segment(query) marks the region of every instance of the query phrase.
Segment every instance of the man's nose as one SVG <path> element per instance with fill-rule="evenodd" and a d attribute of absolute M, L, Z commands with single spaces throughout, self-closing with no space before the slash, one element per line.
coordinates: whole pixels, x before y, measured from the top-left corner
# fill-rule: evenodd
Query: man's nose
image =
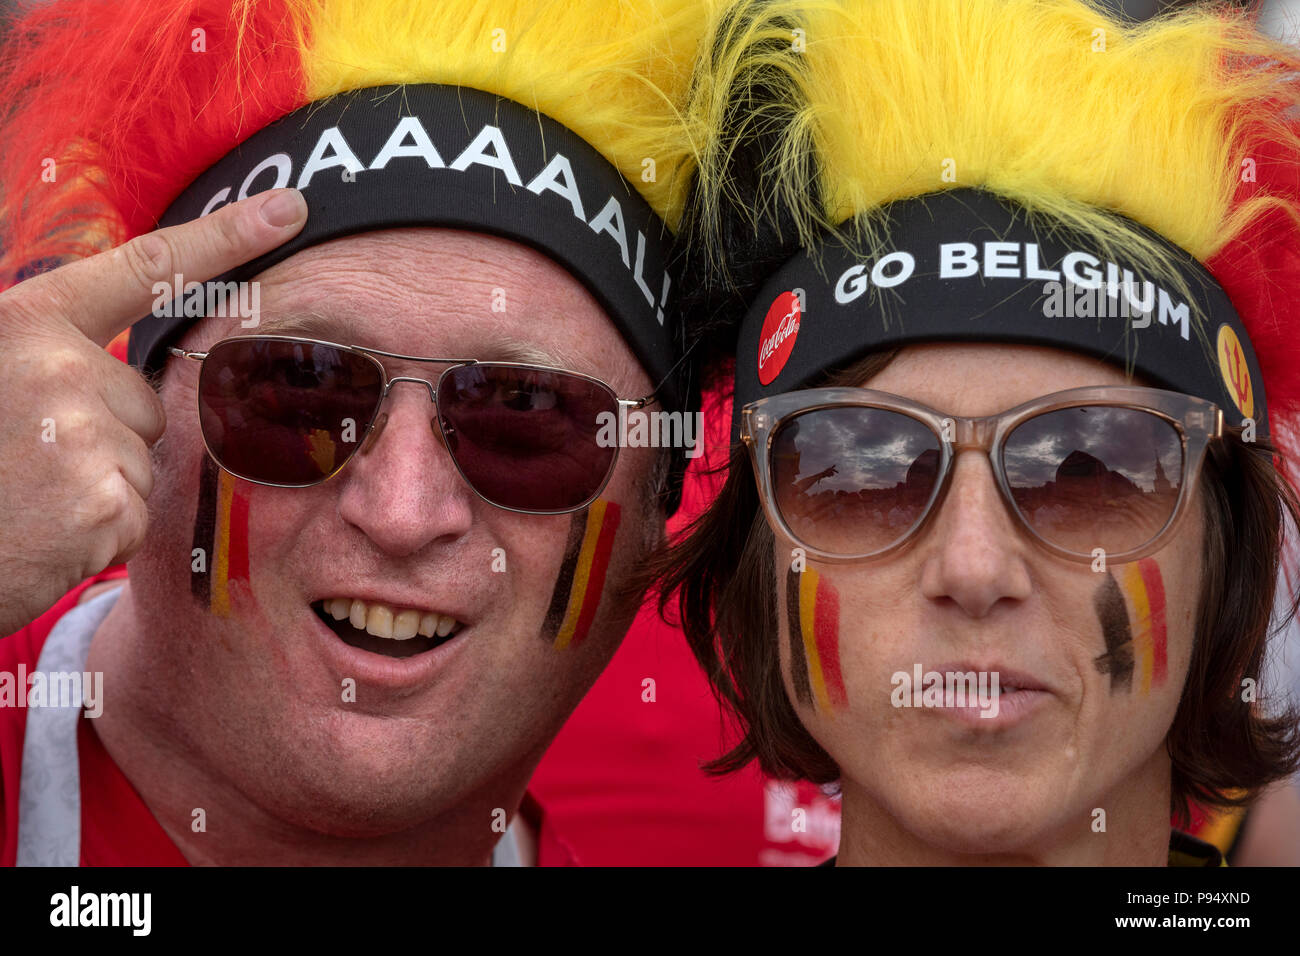
<path fill-rule="evenodd" d="M 345 483 L 339 498 L 339 512 L 344 521 L 359 528 L 383 551 L 399 558 L 416 553 L 435 542 L 451 543 L 467 533 L 472 523 L 476 497 L 457 471 L 436 424 L 437 412 L 428 387 L 421 382 L 395 380 L 376 425 L 363 446 L 338 477 Z"/>
<path fill-rule="evenodd" d="M 966 450 L 958 453 L 947 493 L 922 540 L 923 560 L 920 584 L 924 597 L 939 602 L 950 601 L 974 618 L 983 618 L 1002 600 L 1014 602 L 1029 598 L 1032 588 L 1027 562 L 1027 548 L 1032 547 L 1014 521 L 996 486 L 996 480 L 987 455 L 980 450 Z"/>

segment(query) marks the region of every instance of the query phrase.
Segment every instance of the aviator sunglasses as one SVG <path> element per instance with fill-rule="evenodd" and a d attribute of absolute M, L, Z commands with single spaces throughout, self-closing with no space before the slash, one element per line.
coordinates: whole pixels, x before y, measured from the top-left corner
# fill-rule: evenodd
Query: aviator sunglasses
<path fill-rule="evenodd" d="M 388 417 L 381 410 L 392 387 L 399 382 L 417 383 L 428 389 L 436 414 L 431 421 L 463 479 L 481 499 L 504 510 L 536 514 L 559 514 L 580 510 L 598 497 L 610 479 L 617 461 L 618 443 L 600 442 L 601 413 L 618 414 L 620 407 L 639 409 L 655 400 L 655 394 L 636 400 L 620 399 L 605 382 L 576 372 L 525 363 L 419 357 L 292 336 L 254 335 L 223 339 L 204 352 L 170 348 L 171 355 L 199 362 L 198 402 L 202 437 L 213 460 L 228 473 L 252 482 L 279 487 L 309 487 L 328 480 L 377 439 Z M 378 356 L 406 361 L 448 364 L 435 382 L 408 376 L 389 377 Z"/>
<path fill-rule="evenodd" d="M 915 538 L 937 511 L 950 483 L 956 453 L 974 449 L 987 454 L 1000 494 L 1024 531 L 1050 551 L 1066 559 L 1091 562 L 1100 547 L 1109 561 L 1124 563 L 1151 554 L 1174 529 L 1192 495 L 1209 440 L 1222 436 L 1223 412 L 1209 401 L 1175 392 L 1143 387 L 1108 386 L 1070 389 L 1037 398 L 996 415 L 976 418 L 949 416 L 906 398 L 865 388 L 822 388 L 788 392 L 745 405 L 741 433 L 750 453 L 767 521 L 812 556 L 827 562 L 864 560 L 889 554 Z"/>

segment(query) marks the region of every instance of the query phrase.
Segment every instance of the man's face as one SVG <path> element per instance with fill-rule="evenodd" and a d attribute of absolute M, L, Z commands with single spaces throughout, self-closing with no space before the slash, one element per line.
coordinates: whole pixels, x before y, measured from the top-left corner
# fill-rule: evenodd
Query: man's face
<path fill-rule="evenodd" d="M 387 397 L 387 424 L 374 444 L 323 485 L 290 490 L 238 481 L 208 509 L 200 502 L 200 475 L 206 456 L 196 412 L 197 363 L 171 359 L 161 388 L 169 426 L 157 449 L 149 542 L 130 566 L 132 589 L 156 683 L 147 699 L 186 748 L 252 801 L 285 820 L 335 834 L 376 834 L 414 826 L 486 787 L 516 797 L 547 744 L 614 652 L 639 603 L 619 587 L 662 533 L 663 514 L 651 501 L 656 449 L 623 449 L 601 501 L 620 519 L 603 589 L 563 568 L 572 531 L 586 515 L 536 516 L 501 511 L 478 498 L 457 472 L 438 433 L 428 390 L 416 383 L 398 383 Z M 230 335 L 269 333 L 285 318 L 309 322 L 284 333 L 412 355 L 523 361 L 571 369 L 605 380 L 620 397 L 641 397 L 654 388 L 607 316 L 579 282 L 543 254 L 509 241 L 455 230 L 379 231 L 307 249 L 260 275 L 261 325 L 241 330 L 239 318 L 202 320 L 180 344 L 198 351 Z M 368 650 L 346 641 L 322 621 L 315 608 L 326 599 L 353 599 L 453 617 L 459 630 L 442 646 L 404 658 L 402 642 L 374 638 Z M 557 651 L 547 610 L 584 584 L 583 605 L 597 608 L 584 640 Z M 192 546 L 206 533 L 214 540 L 210 584 L 227 597 L 222 607 L 194 594 Z M 219 556 L 242 546 L 243 515 L 231 515 L 230 498 L 247 504 L 247 586 Z M 435 379 L 446 366 L 382 359 L 389 374 Z"/>
<path fill-rule="evenodd" d="M 838 601 L 837 636 L 818 618 L 821 658 L 807 681 L 827 687 L 833 680 L 836 654 L 846 702 L 828 707 L 799 703 L 791 669 L 786 612 L 781 615 L 782 660 L 788 694 L 805 726 L 841 768 L 846 797 L 855 790 L 861 807 L 876 808 L 899 828 L 898 838 L 962 853 L 1015 852 L 1085 835 L 1101 808 L 1115 821 L 1158 795 L 1158 815 L 1167 812 L 1170 769 L 1163 742 L 1176 712 L 1190 657 L 1199 587 L 1203 523 L 1198 495 L 1173 538 L 1149 559 L 1127 565 L 1074 563 L 1052 555 L 1022 532 L 998 493 L 988 458 L 978 451 L 957 454 L 950 487 L 940 509 L 912 546 L 874 564 L 809 564 L 821 577 L 810 619 Z M 909 397 L 948 414 L 969 417 L 993 414 L 1045 394 L 1073 387 L 1127 383 L 1120 369 L 1062 351 L 1032 347 L 932 345 L 907 349 L 867 384 L 872 388 Z M 997 717 L 979 717 L 979 711 L 915 705 L 927 679 L 911 691 L 918 664 L 921 674 L 976 671 L 998 672 L 1002 696 Z M 784 592 L 791 546 L 777 538 L 776 563 Z"/>

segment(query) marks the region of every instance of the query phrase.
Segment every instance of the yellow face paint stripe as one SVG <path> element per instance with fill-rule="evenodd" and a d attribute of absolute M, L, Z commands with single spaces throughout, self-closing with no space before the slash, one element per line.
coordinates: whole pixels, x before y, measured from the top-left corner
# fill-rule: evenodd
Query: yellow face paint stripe
<path fill-rule="evenodd" d="M 1134 608 L 1135 618 L 1134 636 L 1135 656 L 1141 664 L 1141 691 L 1144 695 L 1150 692 L 1154 663 L 1154 647 L 1151 629 L 1150 605 L 1144 581 L 1136 563 L 1124 565 L 1124 588 Z"/>
<path fill-rule="evenodd" d="M 817 572 L 807 568 L 800 576 L 799 589 L 799 613 L 801 634 L 808 662 L 814 693 L 818 706 L 823 712 L 830 713 L 831 706 L 825 683 L 820 656 L 815 639 L 815 605 L 819 576 Z"/>
<path fill-rule="evenodd" d="M 212 577 L 211 610 L 216 616 L 227 617 L 230 611 L 228 584 L 229 541 L 231 506 L 234 488 L 232 476 L 223 469 L 219 474 L 219 482 L 217 512 L 217 525 L 214 537 L 214 548 Z"/>
<path fill-rule="evenodd" d="M 574 575 L 574 581 L 564 620 L 553 646 L 561 651 L 568 646 L 574 635 L 589 582 L 590 573 L 602 524 L 604 520 L 607 502 L 597 499 L 590 507 L 582 546 Z"/>

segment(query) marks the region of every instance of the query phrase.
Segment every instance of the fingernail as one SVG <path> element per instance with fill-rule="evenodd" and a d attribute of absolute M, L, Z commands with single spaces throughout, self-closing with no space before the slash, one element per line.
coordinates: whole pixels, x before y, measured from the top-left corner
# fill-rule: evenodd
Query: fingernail
<path fill-rule="evenodd" d="M 307 211 L 305 200 L 301 192 L 296 189 L 287 189 L 276 194 L 264 202 L 260 208 L 260 213 L 263 220 L 273 227 L 282 228 L 294 225 L 306 217 Z"/>

